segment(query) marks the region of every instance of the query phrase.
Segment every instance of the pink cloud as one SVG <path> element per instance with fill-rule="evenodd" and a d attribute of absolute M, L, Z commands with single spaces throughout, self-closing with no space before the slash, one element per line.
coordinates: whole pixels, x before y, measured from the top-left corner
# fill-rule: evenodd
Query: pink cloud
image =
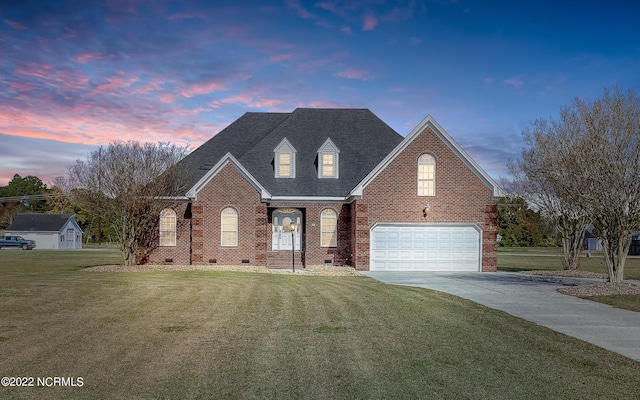
<path fill-rule="evenodd" d="M 364 18 L 363 31 L 367 31 L 374 30 L 375 28 L 378 24 L 378 20 L 372 12 L 368 12 L 365 16 Z"/>
<path fill-rule="evenodd" d="M 160 94 L 159 100 L 164 103 L 172 103 L 174 102 L 176 98 L 175 95 L 174 95 L 170 93 L 165 93 L 161 95 Z"/>
<path fill-rule="evenodd" d="M 207 94 L 216 91 L 224 90 L 228 90 L 227 86 L 221 83 L 215 82 L 211 82 L 204 84 L 196 84 L 191 87 L 191 91 L 193 95 L 198 95 Z"/>
<path fill-rule="evenodd" d="M 332 101 L 322 100 L 313 100 L 315 101 L 310 101 L 299 105 L 298 107 L 324 108 L 344 108 L 349 106 L 342 103 Z"/>
<path fill-rule="evenodd" d="M 156 140 L 175 142 L 176 131 L 180 131 L 184 139 L 190 143 L 201 142 L 208 133 L 197 123 L 186 129 L 173 121 L 179 113 L 174 110 L 167 112 L 156 112 L 147 118 L 140 115 L 151 112 L 157 107 L 149 107 L 137 109 L 135 105 L 128 109 L 110 109 L 96 103 L 76 106 L 71 111 L 63 112 L 58 105 L 48 100 L 43 102 L 42 109 L 33 111 L 16 109 L 0 110 L 0 132 L 6 135 L 41 139 L 54 140 L 59 142 L 92 145 L 107 143 L 119 137 L 125 137 L 142 141 Z"/>
<path fill-rule="evenodd" d="M 505 80 L 504 81 L 505 84 L 518 88 L 524 85 L 524 81 L 521 79 L 517 77 L 513 77 Z"/>
<path fill-rule="evenodd" d="M 246 107 L 255 108 L 271 108 L 285 103 L 280 99 L 274 99 L 264 98 L 260 96 L 247 93 L 241 93 L 223 99 L 211 101 L 207 104 L 214 108 L 219 108 L 225 105 L 232 104 L 238 104 Z"/>
<path fill-rule="evenodd" d="M 50 65 L 30 62 L 17 66 L 14 71 L 15 74 L 37 78 L 45 85 L 56 88 L 79 89 L 85 88 L 89 81 L 89 77 L 80 70 L 74 70 L 66 68 L 61 68 L 55 69 Z"/>
<path fill-rule="evenodd" d="M 349 79 L 353 79 L 365 81 L 369 79 L 368 72 L 363 70 L 351 69 L 347 69 L 333 74 L 332 76 L 342 78 Z"/>
<path fill-rule="evenodd" d="M 33 63 L 35 62 L 30 62 L 17 66 L 14 71 L 16 74 L 29 76 L 36 77 L 42 79 L 48 79 L 49 76 L 52 69 L 52 65 Z"/>
<path fill-rule="evenodd" d="M 86 54 L 82 54 L 75 57 L 75 60 L 83 64 L 84 64 L 91 60 L 96 59 L 100 59 L 103 57 L 102 56 L 98 54 L 88 53 L 84 53 Z"/>
<path fill-rule="evenodd" d="M 125 89 L 130 87 L 133 83 L 137 81 L 137 78 L 134 77 L 126 78 L 118 75 L 105 78 L 107 82 L 99 85 L 95 87 L 92 91 L 93 94 L 119 94 L 120 89 Z"/>
<path fill-rule="evenodd" d="M 3 21 L 12 28 L 18 30 L 26 30 L 27 28 L 21 24 L 17 22 L 12 21 L 5 19 Z"/>
<path fill-rule="evenodd" d="M 203 95 L 218 91 L 225 91 L 230 90 L 230 87 L 234 82 L 247 80 L 252 77 L 250 74 L 242 73 L 238 73 L 236 74 L 203 82 L 199 82 L 187 85 L 186 87 L 179 90 L 180 95 L 187 98 L 191 98 L 199 95 Z"/>
<path fill-rule="evenodd" d="M 19 91 L 29 91 L 33 89 L 34 85 L 29 83 L 23 82 L 9 82 L 9 85 L 13 88 Z"/>
<path fill-rule="evenodd" d="M 194 84 L 180 91 L 180 94 L 184 97 L 191 98 L 198 95 L 208 94 L 217 91 L 225 91 L 229 89 L 225 84 L 217 82 L 212 82 L 208 83 L 200 83 Z"/>

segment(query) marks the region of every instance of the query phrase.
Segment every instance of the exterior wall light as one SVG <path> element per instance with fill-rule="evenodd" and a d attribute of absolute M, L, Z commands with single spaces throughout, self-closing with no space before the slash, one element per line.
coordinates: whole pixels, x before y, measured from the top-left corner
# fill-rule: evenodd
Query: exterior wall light
<path fill-rule="evenodd" d="M 423 217 L 425 218 L 427 217 L 430 210 L 430 206 L 431 205 L 427 204 L 423 207 L 422 213 L 423 211 Z"/>

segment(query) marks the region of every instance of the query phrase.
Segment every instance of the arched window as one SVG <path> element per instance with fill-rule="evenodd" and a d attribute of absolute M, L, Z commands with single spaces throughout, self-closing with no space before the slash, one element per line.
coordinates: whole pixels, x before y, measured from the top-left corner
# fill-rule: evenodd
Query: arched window
<path fill-rule="evenodd" d="M 159 231 L 159 246 L 176 246 L 176 213 L 173 209 L 165 208 L 160 212 Z"/>
<path fill-rule="evenodd" d="M 223 209 L 221 213 L 221 246 L 227 246 L 231 247 L 238 246 L 238 213 L 234 208 L 228 207 Z"/>
<path fill-rule="evenodd" d="M 435 168 L 436 164 L 435 159 L 431 154 L 422 154 L 418 160 L 418 183 L 417 187 L 418 191 L 418 196 L 435 196 Z"/>
<path fill-rule="evenodd" d="M 321 214 L 321 247 L 337 247 L 337 216 L 335 211 L 331 209 L 324 209 Z"/>

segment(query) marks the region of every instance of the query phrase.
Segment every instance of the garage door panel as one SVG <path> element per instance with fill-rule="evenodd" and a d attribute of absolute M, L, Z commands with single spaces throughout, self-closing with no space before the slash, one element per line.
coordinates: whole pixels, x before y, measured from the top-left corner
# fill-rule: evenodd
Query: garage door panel
<path fill-rule="evenodd" d="M 375 226 L 371 233 L 372 241 L 370 270 L 422 271 L 480 271 L 480 264 L 481 234 L 477 227 L 470 225 L 452 226 L 422 225 L 384 224 Z"/>

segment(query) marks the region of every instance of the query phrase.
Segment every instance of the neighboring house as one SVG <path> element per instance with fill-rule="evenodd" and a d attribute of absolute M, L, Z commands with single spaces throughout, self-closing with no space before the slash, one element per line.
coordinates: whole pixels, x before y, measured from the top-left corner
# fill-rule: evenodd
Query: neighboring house
<path fill-rule="evenodd" d="M 592 233 L 593 229 L 594 229 L 592 224 L 585 232 L 585 235 L 583 245 L 583 249 L 586 251 L 603 251 L 602 241 L 598 238 Z M 632 232 L 631 238 L 631 242 L 628 254 L 635 256 L 640 255 L 640 231 Z"/>
<path fill-rule="evenodd" d="M 589 251 L 602 251 L 602 244 L 601 240 L 596 237 L 592 232 L 593 226 L 592 226 L 587 230 L 585 231 L 583 245 L 583 249 Z"/>
<path fill-rule="evenodd" d="M 188 190 L 176 196 L 166 196 L 167 205 L 160 215 L 160 242 L 149 258 L 149 263 L 260 265 L 275 267 L 290 267 L 294 258 L 297 267 L 320 264 L 349 265 L 359 270 L 403 270 L 496 271 L 496 203 L 502 192 L 498 186 L 430 115 L 404 138 L 367 109 L 297 109 L 290 113 L 246 113 L 182 160 L 180 164 Z"/>
<path fill-rule="evenodd" d="M 632 233 L 632 240 L 628 254 L 628 255 L 632 255 L 635 256 L 640 255 L 640 231 L 637 231 Z"/>
<path fill-rule="evenodd" d="M 34 240 L 38 249 L 78 249 L 82 248 L 82 230 L 76 222 L 73 214 L 18 214 L 10 226 L 5 231 L 5 235 L 14 235 L 21 236 L 26 239 Z"/>

